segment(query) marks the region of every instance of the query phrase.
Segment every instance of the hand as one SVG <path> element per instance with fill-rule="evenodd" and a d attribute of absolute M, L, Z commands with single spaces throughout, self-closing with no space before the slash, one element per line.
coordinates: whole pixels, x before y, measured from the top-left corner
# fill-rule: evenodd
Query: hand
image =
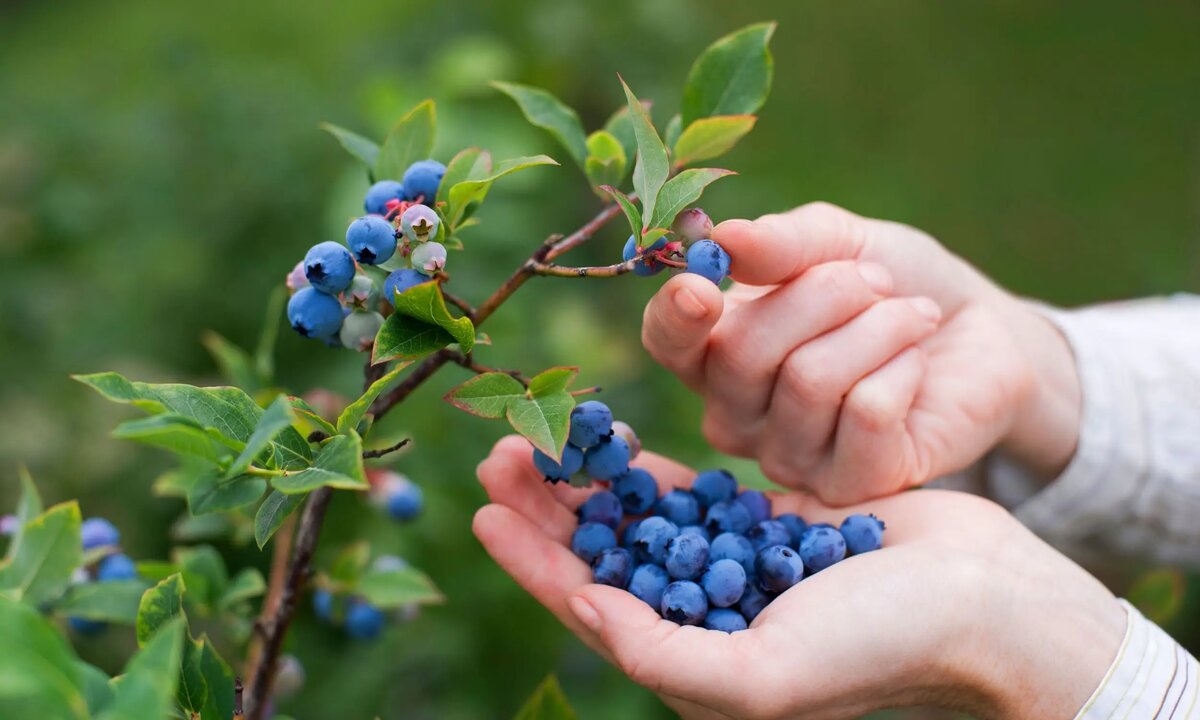
<path fill-rule="evenodd" d="M 775 512 L 797 512 L 810 521 L 838 522 L 850 512 L 874 512 L 888 524 L 883 549 L 846 560 L 799 583 L 768 606 L 746 631 L 730 634 L 673 624 L 626 591 L 591 583 L 591 571 L 567 546 L 577 522 L 572 510 L 592 492 L 543 482 L 531 463 L 529 444 L 519 437 L 504 438 L 479 468 L 479 476 L 492 502 L 477 513 L 473 529 L 492 557 L 580 639 L 640 684 L 658 693 L 668 705 L 687 718 L 851 718 L 880 707 L 932 703 L 971 711 L 985 718 L 1071 718 L 1103 677 L 1122 640 L 1126 621 L 1123 609 L 1099 582 L 1031 534 L 998 506 L 970 495 L 932 490 L 909 492 L 855 507 L 833 510 L 802 494 L 772 495 Z M 644 450 L 635 463 L 653 472 L 663 488 L 689 485 L 693 471 Z"/>
<path fill-rule="evenodd" d="M 814 492 L 826 502 L 843 504 L 886 495 L 966 467 L 999 442 L 1047 479 L 1059 473 L 1074 452 L 1079 426 L 1079 383 L 1067 343 L 1047 321 L 921 232 L 898 224 L 866 219 L 827 204 L 813 204 L 779 215 L 723 222 L 712 233 L 731 255 L 735 286 L 725 293 L 697 275 L 681 274 L 666 283 L 646 308 L 642 340 L 652 356 L 705 398 L 704 434 L 714 447 L 731 454 L 757 458 L 765 474 L 780 485 Z"/>

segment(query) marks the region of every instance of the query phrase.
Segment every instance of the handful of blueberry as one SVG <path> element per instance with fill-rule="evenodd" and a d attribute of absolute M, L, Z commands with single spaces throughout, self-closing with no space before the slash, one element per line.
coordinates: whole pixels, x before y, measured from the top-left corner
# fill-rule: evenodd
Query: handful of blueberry
<path fill-rule="evenodd" d="M 622 260 L 626 262 L 637 259 L 632 273 L 641 276 L 654 276 L 669 266 L 683 268 L 685 272 L 700 275 L 718 284 L 729 275 L 731 260 L 729 254 L 717 243 L 710 239 L 713 223 L 709 216 L 700 208 L 690 208 L 679 213 L 671 228 L 676 240 L 668 242 L 667 237 L 661 237 L 646 247 L 639 248 L 634 236 L 629 237 L 623 249 Z"/>
<path fill-rule="evenodd" d="M 743 631 L 772 600 L 805 578 L 849 557 L 881 548 L 885 524 L 873 515 L 850 514 L 838 527 L 824 523 L 809 524 L 797 514 L 785 513 L 773 517 L 771 500 L 758 490 L 740 490 L 731 472 L 713 469 L 698 474 L 690 490 L 676 488 L 662 495 L 651 472 L 628 465 L 640 446 L 631 430 L 617 432 L 608 407 L 594 400 L 576 407 L 572 414 L 568 446 L 559 462 L 535 449 L 533 461 L 549 482 L 571 481 L 572 485 L 587 486 L 593 479 L 610 483 L 609 489 L 596 492 L 578 508 L 579 525 L 570 541 L 573 552 L 591 566 L 595 582 L 627 590 L 673 622 L 728 632 Z M 581 467 L 587 477 L 576 481 Z"/>

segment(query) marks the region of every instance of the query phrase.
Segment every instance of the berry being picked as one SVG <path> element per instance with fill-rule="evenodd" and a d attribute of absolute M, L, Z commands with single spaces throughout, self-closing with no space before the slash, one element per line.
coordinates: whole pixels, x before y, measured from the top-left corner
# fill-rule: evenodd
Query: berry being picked
<path fill-rule="evenodd" d="M 326 241 L 313 246 L 306 255 L 304 261 L 305 275 L 312 287 L 328 295 L 336 296 L 350 286 L 356 271 L 353 257 L 348 249 L 341 244 L 331 241 Z"/>
<path fill-rule="evenodd" d="M 713 536 L 726 532 L 741 533 L 746 532 L 754 522 L 749 509 L 737 500 L 717 502 L 708 509 L 705 520 L 705 526 Z"/>
<path fill-rule="evenodd" d="M 370 350 L 380 329 L 384 323 L 384 318 L 380 313 L 372 311 L 366 312 L 354 312 L 345 317 L 338 335 L 340 343 L 345 347 L 360 352 L 364 352 Z"/>
<path fill-rule="evenodd" d="M 619 499 L 625 512 L 631 515 L 636 515 L 648 512 L 654 505 L 658 496 L 658 485 L 653 476 L 647 471 L 641 468 L 631 467 L 628 471 L 613 481 L 612 490 Z"/>
<path fill-rule="evenodd" d="M 797 514 L 791 513 L 784 513 L 775 517 L 775 520 L 783 524 L 787 529 L 790 536 L 790 540 L 787 544 L 794 549 L 798 549 L 801 536 L 808 526 L 807 522 Z"/>
<path fill-rule="evenodd" d="M 434 203 L 440 183 L 446 170 L 446 166 L 436 160 L 428 159 L 415 162 L 407 168 L 403 176 L 403 182 L 404 190 L 409 199 L 430 205 Z"/>
<path fill-rule="evenodd" d="M 384 284 L 384 299 L 389 305 L 393 305 L 395 294 L 402 293 L 411 288 L 426 282 L 432 282 L 432 278 L 416 270 L 404 268 L 390 273 L 387 277 Z"/>
<path fill-rule="evenodd" d="M 445 268 L 447 253 L 445 246 L 440 243 L 430 241 L 416 247 L 412 252 L 411 259 L 413 267 L 427 275 L 432 276 Z"/>
<path fill-rule="evenodd" d="M 770 519 L 771 515 L 771 501 L 762 492 L 751 489 L 747 489 L 738 494 L 737 501 L 746 506 L 750 513 L 753 522 L 757 523 Z"/>
<path fill-rule="evenodd" d="M 86 551 L 99 547 L 114 546 L 119 543 L 120 535 L 116 527 L 107 519 L 99 517 L 93 517 L 82 522 L 81 529 L 82 548 Z"/>
<path fill-rule="evenodd" d="M 630 449 L 630 456 L 631 460 L 636 458 L 640 453 L 642 448 L 641 441 L 631 426 L 622 421 L 613 421 L 611 430 L 612 434 L 625 440 Z"/>
<path fill-rule="evenodd" d="M 139 576 L 134 562 L 126 555 L 122 553 L 114 553 L 103 558 L 97 566 L 96 575 L 97 581 L 103 582 L 134 579 Z"/>
<path fill-rule="evenodd" d="M 634 543 L 634 552 L 640 562 L 651 562 L 661 565 L 665 565 L 668 543 L 679 534 L 678 526 L 664 518 L 657 516 L 652 516 L 642 520 L 639 525 Z"/>
<path fill-rule="evenodd" d="M 609 526 L 615 530 L 619 525 L 623 517 L 623 510 L 621 502 L 615 494 L 609 491 L 600 491 L 595 493 L 579 506 L 576 513 L 581 523 L 595 522 Z"/>
<path fill-rule="evenodd" d="M 279 697 L 288 697 L 294 695 L 303 687 L 305 680 L 305 674 L 302 664 L 293 654 L 283 654 L 279 659 L 272 688 L 272 695 Z"/>
<path fill-rule="evenodd" d="M 576 447 L 568 443 L 564 448 L 561 463 L 537 449 L 533 449 L 533 463 L 536 469 L 544 476 L 545 480 L 554 483 L 570 480 L 571 476 L 578 472 L 582 468 L 584 459 L 583 452 Z"/>
<path fill-rule="evenodd" d="M 664 618 L 682 625 L 699 625 L 703 623 L 708 609 L 707 597 L 701 587 L 694 582 L 686 580 L 680 580 L 671 583 L 664 589 L 661 604 L 661 613 Z"/>
<path fill-rule="evenodd" d="M 657 612 L 661 612 L 663 592 L 670 583 L 670 578 L 666 571 L 659 565 L 649 563 L 640 565 L 634 570 L 627 589 L 632 594 L 648 604 Z"/>
<path fill-rule="evenodd" d="M 845 558 L 847 549 L 846 541 L 837 529 L 827 524 L 816 524 L 809 527 L 802 536 L 799 548 L 799 552 L 805 565 L 813 574 L 829 567 Z"/>
<path fill-rule="evenodd" d="M 681 533 L 667 543 L 664 565 L 672 579 L 685 580 L 693 580 L 699 578 L 707 566 L 709 559 L 709 542 L 699 535 Z"/>
<path fill-rule="evenodd" d="M 578 404 L 572 411 L 570 418 L 569 442 L 577 447 L 586 450 L 599 444 L 603 438 L 608 437 L 613 429 L 613 415 L 608 406 L 599 401 L 592 400 Z M 631 446 L 626 443 L 627 448 Z"/>
<path fill-rule="evenodd" d="M 710 561 L 714 563 L 720 560 L 727 559 L 735 561 L 742 566 L 747 575 L 752 575 L 754 571 L 755 551 L 750 541 L 743 535 L 731 532 L 725 532 L 715 537 L 710 544 Z"/>
<path fill-rule="evenodd" d="M 873 515 L 854 514 L 844 518 L 840 528 L 840 533 L 844 538 L 848 554 L 853 555 L 880 549 L 882 545 L 883 532 L 886 528 L 885 524 Z"/>
<path fill-rule="evenodd" d="M 592 562 L 593 577 L 594 582 L 624 589 L 631 579 L 634 563 L 632 554 L 624 548 L 608 548 L 600 552 Z"/>
<path fill-rule="evenodd" d="M 655 507 L 655 514 L 666 518 L 679 526 L 698 524 L 702 520 L 700 505 L 696 498 L 690 491 L 681 489 L 674 489 L 662 496 Z"/>
<path fill-rule="evenodd" d="M 716 608 L 709 611 L 704 622 L 704 628 L 729 633 L 746 630 L 748 626 L 746 619 L 738 611 L 727 608 Z"/>
<path fill-rule="evenodd" d="M 753 622 L 763 609 L 775 599 L 774 595 L 764 592 L 754 582 L 748 582 L 745 592 L 736 607 L 748 622 Z"/>
<path fill-rule="evenodd" d="M 690 208 L 681 212 L 676 217 L 671 229 L 688 243 L 710 238 L 713 227 L 713 223 L 710 217 L 701 208 Z"/>
<path fill-rule="evenodd" d="M 624 474 L 629 470 L 629 447 L 623 439 L 618 437 L 609 437 L 584 452 L 584 468 L 588 475 L 598 480 L 611 481 Z"/>
<path fill-rule="evenodd" d="M 705 529 L 702 525 L 694 524 L 680 527 L 680 535 L 687 534 L 693 534 L 703 538 L 707 542 L 711 542 L 711 537 L 706 528 Z"/>
<path fill-rule="evenodd" d="M 635 275 L 646 277 L 655 275 L 663 271 L 666 267 L 654 254 L 666 247 L 667 242 L 665 237 L 661 237 L 648 247 L 644 248 L 639 252 L 635 236 L 631 235 L 623 248 L 622 259 L 625 263 L 638 257 L 638 262 L 633 266 L 632 271 Z"/>
<path fill-rule="evenodd" d="M 717 285 L 728 276 L 730 268 L 730 256 L 721 246 L 710 240 L 705 239 L 694 242 L 687 251 L 686 258 L 687 266 L 684 272 L 701 275 Z"/>
<path fill-rule="evenodd" d="M 755 556 L 755 576 L 760 587 L 765 591 L 773 593 L 782 593 L 803 579 L 805 567 L 800 555 L 789 547 L 782 545 L 776 545 L 764 549 Z"/>
<path fill-rule="evenodd" d="M 616 536 L 612 528 L 604 524 L 589 522 L 581 525 L 576 529 L 572 537 L 571 546 L 573 552 L 585 562 L 589 564 L 604 550 L 617 547 Z"/>
<path fill-rule="evenodd" d="M 737 495 L 737 482 L 733 475 L 727 470 L 708 470 L 698 474 L 693 482 L 692 491 L 702 507 L 706 510 L 717 502 L 734 500 Z"/>
<path fill-rule="evenodd" d="M 378 636 L 383 630 L 385 619 L 384 613 L 379 609 L 363 600 L 353 599 L 348 604 L 345 615 L 345 630 L 350 637 L 360 640 L 370 640 Z"/>
<path fill-rule="evenodd" d="M 750 541 L 756 552 L 775 545 L 791 546 L 792 542 L 790 533 L 785 525 L 777 520 L 765 520 L 755 524 L 745 533 L 745 537 Z"/>
<path fill-rule="evenodd" d="M 701 578 L 700 583 L 709 599 L 710 604 L 716 607 L 724 608 L 732 606 L 739 601 L 745 592 L 747 581 L 747 574 L 743 566 L 733 559 L 726 558 L 713 561 Z"/>
<path fill-rule="evenodd" d="M 351 222 L 346 231 L 346 243 L 352 253 L 355 260 L 364 265 L 374 265 L 385 262 L 395 253 L 397 244 L 394 226 L 379 214 L 362 216 Z"/>
<path fill-rule="evenodd" d="M 310 286 L 304 271 L 304 261 L 300 260 L 293 268 L 286 277 L 285 283 L 290 295 L 305 287 Z"/>
<path fill-rule="evenodd" d="M 364 209 L 367 214 L 386 215 L 388 202 L 393 200 L 404 201 L 409 199 L 401 182 L 394 180 L 382 180 L 373 184 L 366 193 L 364 201 Z"/>
<path fill-rule="evenodd" d="M 437 235 L 440 219 L 436 212 L 426 205 L 417 204 L 411 206 L 401 214 L 401 229 L 405 238 L 412 243 L 423 243 L 431 240 Z"/>

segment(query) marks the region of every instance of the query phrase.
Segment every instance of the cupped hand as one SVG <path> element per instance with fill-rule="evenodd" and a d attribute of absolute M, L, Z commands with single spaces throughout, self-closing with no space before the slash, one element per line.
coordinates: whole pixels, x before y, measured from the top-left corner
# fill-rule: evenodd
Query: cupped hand
<path fill-rule="evenodd" d="M 547 485 L 533 467 L 528 442 L 512 436 L 501 441 L 477 471 L 491 501 L 475 516 L 474 531 L 491 555 L 515 580 L 590 647 L 687 718 L 852 718 L 875 708 L 933 703 L 973 711 L 983 717 L 1071 717 L 1103 676 L 1122 639 L 1126 616 L 1118 603 L 1099 582 L 1031 534 L 999 507 L 971 495 L 922 489 L 836 511 L 801 493 L 771 494 L 775 513 L 797 512 L 810 521 L 837 522 L 849 512 L 873 512 L 888 523 L 882 550 L 852 557 L 802 581 L 771 603 L 745 631 L 731 634 L 671 623 L 627 591 L 592 583 L 591 570 L 567 547 L 577 523 L 573 510 L 594 490 Z M 692 470 L 644 450 L 634 464 L 652 471 L 663 490 L 690 485 Z"/>

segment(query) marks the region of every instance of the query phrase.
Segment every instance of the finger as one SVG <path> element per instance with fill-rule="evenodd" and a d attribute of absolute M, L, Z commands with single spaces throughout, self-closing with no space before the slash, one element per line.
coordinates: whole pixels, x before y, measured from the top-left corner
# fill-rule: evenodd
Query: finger
<path fill-rule="evenodd" d="M 771 399 L 759 446 L 760 460 L 764 473 L 774 481 L 794 487 L 798 483 L 811 488 L 814 480 L 811 470 L 821 462 L 831 443 L 843 399 L 856 382 L 880 367 L 902 351 L 936 331 L 941 316 L 937 305 L 927 298 L 893 298 L 878 302 L 846 324 L 794 350 L 782 365 Z"/>
<path fill-rule="evenodd" d="M 801 275 L 808 268 L 824 262 L 858 259 L 867 241 L 869 221 L 841 208 L 825 203 L 811 203 L 785 213 L 766 215 L 754 221 L 732 220 L 721 223 L 712 231 L 712 239 L 723 247 L 731 256 L 731 274 L 736 281 L 753 285 L 767 285 L 780 284 Z"/>
<path fill-rule="evenodd" d="M 709 333 L 723 312 L 723 297 L 716 285 L 697 275 L 684 273 L 671 278 L 655 295 L 645 308 L 642 331 L 642 341 L 650 355 L 661 365 L 680 377 L 685 384 L 694 388 L 702 381 L 703 359 L 707 346 Z"/>
<path fill-rule="evenodd" d="M 565 507 L 552 495 L 543 477 L 533 466 L 531 444 L 523 438 L 515 435 L 503 438 L 496 444 L 488 457 L 478 467 L 477 474 L 491 501 L 508 507 L 526 518 L 542 532 L 561 544 L 568 543 L 577 523 L 572 510 Z"/>

